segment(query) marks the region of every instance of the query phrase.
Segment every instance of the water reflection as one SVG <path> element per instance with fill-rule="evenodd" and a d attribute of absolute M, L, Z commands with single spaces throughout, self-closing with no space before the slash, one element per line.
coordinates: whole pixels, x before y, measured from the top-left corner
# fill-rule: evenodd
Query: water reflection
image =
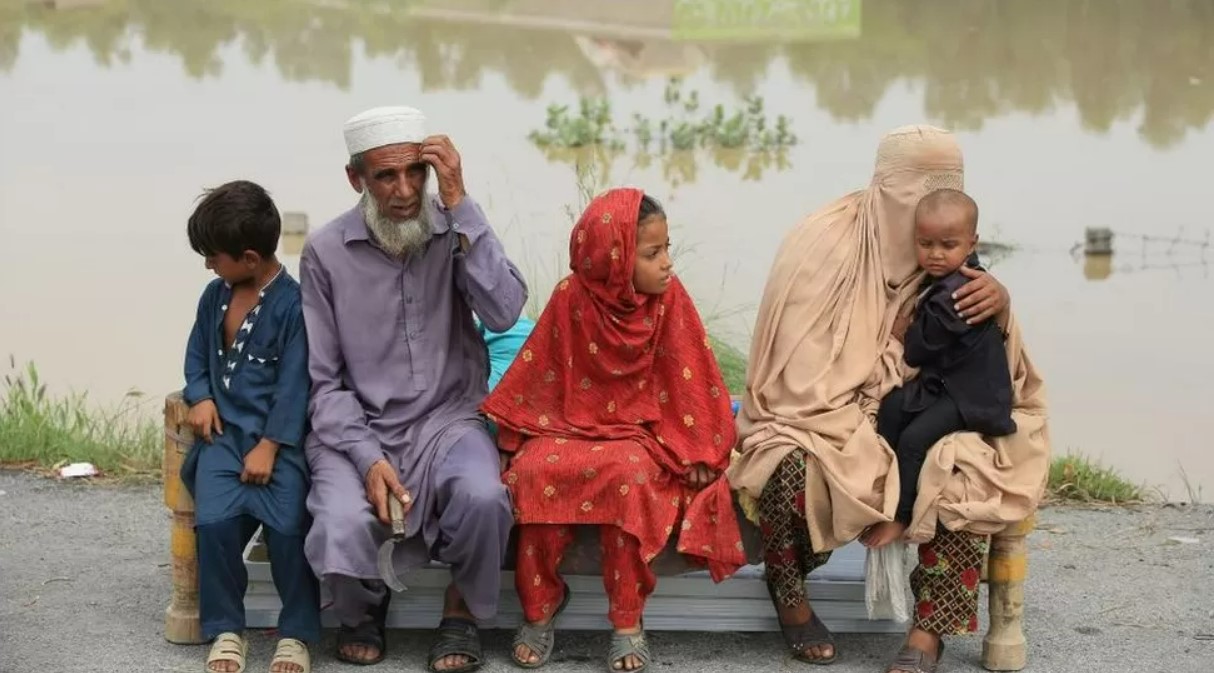
<path fill-rule="evenodd" d="M 681 186 L 696 183 L 702 165 L 712 165 L 744 181 L 757 182 L 768 173 L 788 170 L 793 166 L 785 148 L 757 151 L 740 148 L 705 148 L 694 150 L 678 150 L 662 153 L 639 150 L 632 152 L 604 145 L 576 148 L 544 147 L 539 149 L 550 162 L 567 164 L 575 173 L 587 173 L 597 176 L 596 187 L 618 182 L 620 177 L 655 166 L 660 167 L 664 184 L 671 193 Z"/>
<path fill-rule="evenodd" d="M 766 22 L 726 13 L 727 0 L 476 0 L 384 3 L 367 0 L 178 0 L 104 0 L 65 10 L 63 2 L 20 4 L 0 1 L 0 69 L 9 70 L 17 62 L 22 31 L 40 34 L 58 51 L 83 41 L 101 66 L 125 63 L 139 40 L 147 50 L 177 55 L 189 77 L 200 78 L 222 76 L 221 47 L 236 42 L 255 65 L 271 59 L 284 78 L 349 87 L 355 50 L 360 47 L 370 56 L 388 56 L 421 74 L 423 90 L 476 88 L 487 73 L 500 73 L 516 94 L 531 101 L 539 96 L 548 77 L 563 76 L 580 94 L 604 94 L 608 76 L 625 86 L 655 75 L 687 74 L 703 69 L 738 93 L 751 93 L 776 61 L 786 62 L 795 79 L 815 89 L 818 105 L 840 120 L 868 120 L 890 87 L 905 80 L 922 81 L 924 108 L 933 122 L 965 131 L 980 128 L 987 120 L 1016 111 L 1039 115 L 1073 103 L 1085 129 L 1103 134 L 1118 120 L 1139 119 L 1139 135 L 1156 147 L 1174 147 L 1191 130 L 1205 128 L 1214 113 L 1214 4 L 1205 0 L 1017 0 L 806 0 L 773 4 L 794 9 L 805 21 Z"/>
<path fill-rule="evenodd" d="M 1209 279 L 1209 263 L 1207 258 L 1212 242 L 1210 231 L 1206 230 L 1203 237 L 1187 237 L 1183 229 L 1172 236 L 1150 235 L 1116 231 L 1106 228 L 1089 228 L 1085 233 L 1085 242 L 1072 248 L 1072 256 L 1077 259 L 1082 256 L 1084 278 L 1094 282 L 1105 281 L 1115 274 L 1122 276 L 1151 273 L 1169 273 L 1178 279 L 1189 277 Z"/>

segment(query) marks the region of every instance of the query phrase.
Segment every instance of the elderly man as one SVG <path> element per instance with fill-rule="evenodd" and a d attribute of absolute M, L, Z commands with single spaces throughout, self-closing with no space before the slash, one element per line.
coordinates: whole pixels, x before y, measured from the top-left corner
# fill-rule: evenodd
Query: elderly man
<path fill-rule="evenodd" d="M 384 627 L 390 593 L 377 572 L 376 550 L 389 534 L 388 498 L 400 498 L 406 510 L 406 542 L 397 546 L 395 563 L 401 572 L 435 558 L 451 565 L 453 583 L 448 587 L 437 639 L 429 654 L 430 670 L 444 672 L 473 670 L 483 663 L 477 621 L 496 615 L 500 570 L 513 520 L 508 496 L 500 479 L 498 453 L 477 410 L 487 390 L 488 356 L 473 313 L 491 330 L 503 331 L 513 326 L 526 302 L 527 287 L 476 203 L 465 194 L 459 154 L 446 136 L 426 136 L 424 115 L 410 107 L 372 108 L 350 119 L 343 130 L 350 158 L 346 177 L 362 201 L 314 234 L 303 250 L 300 269 L 312 389 L 307 457 L 313 479 L 307 505 L 314 520 L 305 544 L 309 563 L 329 590 L 340 625 L 337 658 L 354 664 L 378 663 L 385 655 Z M 425 191 L 430 168 L 438 177 L 437 199 Z"/>

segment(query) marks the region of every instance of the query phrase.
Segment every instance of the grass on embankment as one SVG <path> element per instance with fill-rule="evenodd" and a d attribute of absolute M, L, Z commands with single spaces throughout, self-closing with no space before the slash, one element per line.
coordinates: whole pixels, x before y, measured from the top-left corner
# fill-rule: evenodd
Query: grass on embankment
<path fill-rule="evenodd" d="M 95 409 L 84 394 L 50 395 L 32 363 L 19 370 L 12 364 L 11 373 L 5 376 L 0 394 L 0 466 L 47 470 L 64 463 L 91 462 L 107 476 L 130 480 L 159 479 L 164 439 L 162 423 L 158 415 L 150 414 L 140 395 L 130 394 L 117 408 Z M 1069 455 L 1054 459 L 1050 469 L 1048 495 L 1051 502 L 1096 503 L 1122 505 L 1146 502 L 1151 499 L 1146 488 L 1132 484 L 1112 470 L 1081 456 Z M 729 391 L 735 395 L 744 390 L 746 361 L 743 352 L 712 336 L 711 342 Z"/>
<path fill-rule="evenodd" d="M 1138 504 L 1152 500 L 1146 488 L 1128 481 L 1114 470 L 1080 455 L 1067 455 L 1054 458 L 1051 464 L 1048 482 L 1048 498 L 1054 502 L 1087 503 L 1119 505 Z"/>
<path fill-rule="evenodd" d="M 79 393 L 57 396 L 49 394 L 34 365 L 20 369 L 10 360 L 11 371 L 4 378 L 0 396 L 0 466 L 48 470 L 57 465 L 75 462 L 91 462 L 106 476 L 127 479 L 158 478 L 163 449 L 163 421 L 147 412 L 139 394 L 131 393 L 116 407 L 101 410 L 90 404 L 85 394 Z"/>

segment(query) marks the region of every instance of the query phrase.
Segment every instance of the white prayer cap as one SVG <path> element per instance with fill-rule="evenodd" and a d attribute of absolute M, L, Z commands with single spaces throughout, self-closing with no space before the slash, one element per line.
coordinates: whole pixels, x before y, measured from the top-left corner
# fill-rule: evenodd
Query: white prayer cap
<path fill-rule="evenodd" d="M 426 136 L 425 117 L 418 109 L 402 106 L 385 106 L 370 109 L 356 115 L 345 122 L 343 129 L 348 154 L 352 156 L 374 148 L 401 143 L 421 143 Z"/>

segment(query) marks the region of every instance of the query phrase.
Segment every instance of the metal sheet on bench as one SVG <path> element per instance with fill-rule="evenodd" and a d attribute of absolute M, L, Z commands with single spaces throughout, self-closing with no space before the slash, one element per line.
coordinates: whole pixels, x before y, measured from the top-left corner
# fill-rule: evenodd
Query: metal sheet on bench
<path fill-rule="evenodd" d="M 738 632 L 747 631 L 778 631 L 778 624 L 763 581 L 761 566 L 746 566 L 728 581 L 714 585 L 704 570 L 659 578 L 657 589 L 647 602 L 644 621 L 649 630 Z M 864 604 L 864 548 L 855 542 L 836 551 L 829 563 L 813 572 L 807 582 L 814 607 L 827 626 L 837 632 L 904 633 L 906 626 L 889 620 L 868 620 Z M 408 590 L 394 598 L 388 616 L 389 628 L 432 628 L 437 625 L 449 576 L 446 566 L 435 563 L 404 576 Z M 245 550 L 245 563 L 250 581 L 245 601 L 247 625 L 252 628 L 273 628 L 276 624 L 281 604 L 271 578 L 269 565 L 263 552 L 257 536 Z M 579 630 L 604 630 L 610 628 L 602 580 L 598 575 L 566 575 L 573 595 L 569 605 L 558 621 L 559 628 Z M 521 620 L 521 608 L 514 590 L 513 571 L 503 571 L 501 600 L 498 617 L 487 628 L 514 628 Z M 324 611 L 322 616 L 325 627 L 337 627 L 332 612 Z M 322 595 L 322 604 L 328 604 L 328 598 Z"/>

